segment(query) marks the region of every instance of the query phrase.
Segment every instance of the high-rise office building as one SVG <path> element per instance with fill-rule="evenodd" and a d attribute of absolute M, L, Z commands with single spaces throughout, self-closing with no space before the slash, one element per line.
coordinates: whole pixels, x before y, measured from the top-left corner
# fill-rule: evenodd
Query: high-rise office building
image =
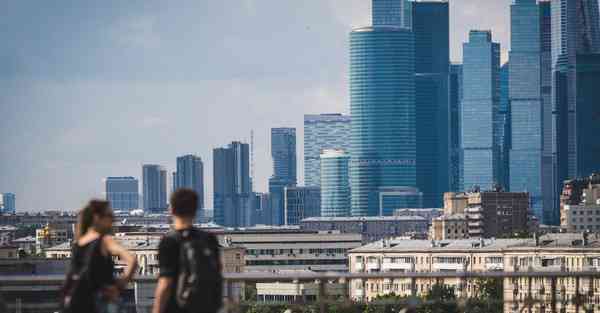
<path fill-rule="evenodd" d="M 350 35 L 350 106 L 352 119 L 351 126 L 351 161 L 350 168 L 351 190 L 351 216 L 364 216 L 377 215 L 379 210 L 379 192 L 381 187 L 416 186 L 416 150 L 414 72 L 414 40 L 412 31 L 404 28 L 387 26 L 355 28 Z"/>
<path fill-rule="evenodd" d="M 509 88 L 509 78 L 510 76 L 509 63 L 507 62 L 501 66 L 499 71 L 500 83 L 500 93 L 499 108 L 497 118 L 494 122 L 495 132 L 499 148 L 499 157 L 498 184 L 503 186 L 506 191 L 510 188 L 510 166 L 509 161 L 510 157 L 511 131 L 510 99 Z"/>
<path fill-rule="evenodd" d="M 143 207 L 146 212 L 164 212 L 167 208 L 167 172 L 163 166 L 152 164 L 146 164 L 142 166 L 143 196 Z"/>
<path fill-rule="evenodd" d="M 461 108 L 461 126 L 462 130 L 461 139 L 463 164 L 462 168 L 463 174 L 463 189 L 469 189 L 475 186 L 479 186 L 484 190 L 491 190 L 494 185 L 499 182 L 500 160 L 500 148 L 498 140 L 496 123 L 499 119 L 499 104 L 500 90 L 499 82 L 500 44 L 492 42 L 492 35 L 491 31 L 472 30 L 469 35 L 469 42 L 463 44 L 463 96 Z"/>
<path fill-rule="evenodd" d="M 541 94 L 541 55 L 540 10 L 536 0 L 515 0 L 511 6 L 511 40 L 509 86 L 511 130 L 512 130 L 510 156 L 510 192 L 529 192 L 532 212 L 541 220 L 543 216 L 542 207 L 542 166 L 543 132 L 543 104 Z"/>
<path fill-rule="evenodd" d="M 11 214 L 16 212 L 16 198 L 15 194 L 11 193 L 2 193 L 4 194 L 0 194 L 0 214 L 6 213 Z"/>
<path fill-rule="evenodd" d="M 213 171 L 214 195 L 213 199 L 214 215 L 214 219 L 217 224 L 228 227 L 242 227 L 251 225 L 252 215 L 253 195 L 250 182 L 249 145 L 241 142 L 233 142 L 226 147 L 213 149 Z"/>
<path fill-rule="evenodd" d="M 268 193 L 261 193 L 255 192 L 251 194 L 252 204 L 251 211 L 252 209 L 250 226 L 261 224 L 263 225 L 270 224 L 271 220 L 270 199 Z"/>
<path fill-rule="evenodd" d="M 350 215 L 350 195 L 349 165 L 350 157 L 344 150 L 324 150 L 321 156 L 321 203 L 320 216 L 327 217 L 344 217 Z"/>
<path fill-rule="evenodd" d="M 595 54 L 578 54 L 577 59 L 577 112 L 576 116 L 577 128 L 577 137 L 575 142 L 577 155 L 577 165 L 580 177 L 584 173 L 600 173 L 600 141 L 598 137 L 600 132 L 600 53 Z"/>
<path fill-rule="evenodd" d="M 177 170 L 173 176 L 173 189 L 176 190 L 179 188 L 186 188 L 194 190 L 199 196 L 198 210 L 204 208 L 204 168 L 202 159 L 198 156 L 190 154 L 178 157 L 177 160 Z"/>
<path fill-rule="evenodd" d="M 408 209 L 423 208 L 423 195 L 417 188 L 411 187 L 381 187 L 378 192 L 379 198 L 378 216 L 392 216 L 397 209 Z"/>
<path fill-rule="evenodd" d="M 273 175 L 269 180 L 269 190 L 271 201 L 271 208 L 273 212 L 273 216 L 272 225 L 283 225 L 285 222 L 284 212 L 285 202 L 285 187 L 297 185 L 296 164 L 296 128 L 271 128 L 271 152 L 273 163 Z"/>
<path fill-rule="evenodd" d="M 139 186 L 138 179 L 131 177 L 108 177 L 104 180 L 105 184 L 105 199 L 110 202 L 111 207 L 115 210 L 128 212 L 139 208 Z"/>
<path fill-rule="evenodd" d="M 542 179 L 541 183 L 542 193 L 542 206 L 543 216 L 541 222 L 547 224 L 551 224 L 555 219 L 558 220 L 558 215 L 554 218 L 555 198 L 554 194 L 555 190 L 553 179 L 553 145 L 552 122 L 553 118 L 552 99 L 552 43 L 551 2 L 546 1 L 538 3 L 540 11 L 540 48 L 541 82 L 542 114 Z"/>
<path fill-rule="evenodd" d="M 284 217 L 285 225 L 299 225 L 301 220 L 305 218 L 320 216 L 321 202 L 321 195 L 320 188 L 316 187 L 293 186 L 289 186 L 284 188 L 284 201 L 285 205 L 284 212 Z"/>
<path fill-rule="evenodd" d="M 392 26 L 406 28 L 411 28 L 412 24 L 411 20 L 412 16 L 411 8 L 414 2 L 407 0 L 372 0 L 372 26 Z"/>
<path fill-rule="evenodd" d="M 413 7 L 413 27 L 415 50 L 415 97 L 416 119 L 416 170 L 417 186 L 423 194 L 423 206 L 428 207 L 441 207 L 443 199 L 443 193 L 449 190 L 451 181 L 450 162 L 450 134 L 448 130 L 450 126 L 449 89 L 449 7 L 448 2 L 425 1 L 412 3 Z"/>
<path fill-rule="evenodd" d="M 590 175 L 582 171 L 577 143 L 580 128 L 578 118 L 578 88 L 577 65 L 578 55 L 600 53 L 600 26 L 598 6 L 598 0 L 552 0 L 551 8 L 552 38 L 552 79 L 553 135 L 553 156 L 554 204 L 551 214 L 546 214 L 549 223 L 559 224 L 558 194 L 562 188 L 562 182 L 568 178 Z"/>
<path fill-rule="evenodd" d="M 320 155 L 324 149 L 342 149 L 348 151 L 350 150 L 350 135 L 351 119 L 349 115 L 335 114 L 322 114 L 318 115 L 304 115 L 304 181 L 306 186 L 320 186 Z"/>
<path fill-rule="evenodd" d="M 449 85 L 450 120 L 449 133 L 450 131 L 450 147 L 451 151 L 450 156 L 450 175 L 451 179 L 450 184 L 450 190 L 454 191 L 458 191 L 462 188 L 461 173 L 461 168 L 462 164 L 461 159 L 462 152 L 460 143 L 461 133 L 460 118 L 462 94 L 462 64 L 450 64 Z"/>

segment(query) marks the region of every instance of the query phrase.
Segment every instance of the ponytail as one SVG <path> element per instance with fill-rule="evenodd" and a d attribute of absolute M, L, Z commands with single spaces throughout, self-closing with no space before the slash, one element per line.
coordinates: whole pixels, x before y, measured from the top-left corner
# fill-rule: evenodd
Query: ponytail
<path fill-rule="evenodd" d="M 92 225 L 95 215 L 102 215 L 106 213 L 110 208 L 109 202 L 102 200 L 91 200 L 80 212 L 78 216 L 78 222 L 76 228 L 76 232 L 75 234 L 77 240 L 86 233 Z"/>

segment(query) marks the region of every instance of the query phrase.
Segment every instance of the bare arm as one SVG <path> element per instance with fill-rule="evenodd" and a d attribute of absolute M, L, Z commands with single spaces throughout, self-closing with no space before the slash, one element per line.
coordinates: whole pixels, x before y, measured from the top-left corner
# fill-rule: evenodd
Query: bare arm
<path fill-rule="evenodd" d="M 137 268 L 137 260 L 134 255 L 121 246 L 118 242 L 116 242 L 112 236 L 104 236 L 103 239 L 103 243 L 107 251 L 111 255 L 117 256 L 126 263 L 126 268 L 121 278 L 122 283 L 126 284 L 132 279 L 135 272 Z M 124 287 L 123 285 L 119 287 Z"/>
<path fill-rule="evenodd" d="M 151 313 L 164 313 L 166 309 L 168 299 L 169 299 L 171 291 L 171 287 L 173 282 L 173 278 L 169 277 L 159 277 L 157 285 L 155 292 L 155 296 L 153 308 Z"/>

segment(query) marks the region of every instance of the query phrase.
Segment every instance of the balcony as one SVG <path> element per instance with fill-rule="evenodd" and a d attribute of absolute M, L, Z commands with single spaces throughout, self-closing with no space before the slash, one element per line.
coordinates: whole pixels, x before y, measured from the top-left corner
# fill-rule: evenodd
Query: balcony
<path fill-rule="evenodd" d="M 379 261 L 375 261 L 377 262 L 368 262 L 366 266 L 367 271 L 379 271 L 381 267 Z"/>
<path fill-rule="evenodd" d="M 382 270 L 385 271 L 398 271 L 398 270 L 407 272 L 414 271 L 414 264 L 412 263 L 398 262 L 386 262 L 384 261 L 382 265 Z"/>
<path fill-rule="evenodd" d="M 504 270 L 504 264 L 502 263 L 486 263 L 485 265 L 485 269 L 489 271 L 500 271 Z"/>
<path fill-rule="evenodd" d="M 363 271 L 365 267 L 364 264 L 365 263 L 359 262 L 355 263 L 354 264 L 354 269 L 357 271 Z"/>
<path fill-rule="evenodd" d="M 467 266 L 466 263 L 434 263 L 432 266 L 434 271 L 439 271 L 443 272 L 447 271 L 454 272 L 460 272 L 465 271 Z"/>

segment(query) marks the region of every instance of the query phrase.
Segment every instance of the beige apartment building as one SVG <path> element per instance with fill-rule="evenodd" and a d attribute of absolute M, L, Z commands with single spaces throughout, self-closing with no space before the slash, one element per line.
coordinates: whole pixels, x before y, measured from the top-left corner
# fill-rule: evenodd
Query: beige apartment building
<path fill-rule="evenodd" d="M 600 233 L 600 177 L 596 176 L 577 180 L 573 180 L 565 184 L 561 198 L 561 230 L 569 232 L 581 232 L 586 231 Z"/>
<path fill-rule="evenodd" d="M 350 251 L 350 268 L 352 273 L 371 272 L 488 272 L 493 271 L 516 272 L 545 271 L 565 272 L 576 271 L 600 271 L 600 237 L 577 234 L 548 234 L 539 238 L 523 239 L 480 239 L 428 241 L 424 240 L 388 240 L 375 242 Z M 554 279 L 548 278 L 504 278 L 504 313 L 521 312 L 529 295 L 536 301 L 531 312 L 550 312 L 552 298 L 556 299 L 555 305 L 558 312 L 575 313 L 576 307 L 570 300 L 578 293 L 587 295 L 585 305 L 600 313 L 600 278 L 595 279 L 585 278 L 576 279 L 567 277 Z M 404 296 L 426 294 L 437 281 L 432 279 L 387 279 L 358 279 L 350 282 L 350 297 L 356 300 L 369 300 L 379 295 L 394 294 Z M 457 297 L 468 297 L 476 295 L 477 291 L 475 281 L 459 278 L 443 279 L 444 284 L 454 287 Z M 553 296 L 551 287 L 554 282 L 556 288 Z"/>

